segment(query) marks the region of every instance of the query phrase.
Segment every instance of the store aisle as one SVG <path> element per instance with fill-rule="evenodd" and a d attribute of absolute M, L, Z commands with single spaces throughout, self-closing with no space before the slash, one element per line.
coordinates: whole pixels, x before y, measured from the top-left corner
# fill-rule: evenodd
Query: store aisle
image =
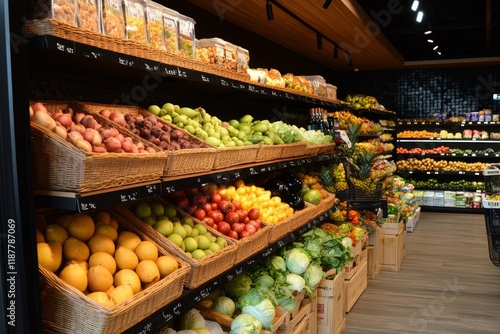
<path fill-rule="evenodd" d="M 495 334 L 500 332 L 500 268 L 493 265 L 489 259 L 484 219 L 483 215 L 470 214 L 422 213 L 420 222 L 414 232 L 406 234 L 406 251 L 401 270 L 397 272 L 382 271 L 378 279 L 368 281 L 368 287 L 348 314 L 345 334 L 385 333 L 468 334 Z"/>

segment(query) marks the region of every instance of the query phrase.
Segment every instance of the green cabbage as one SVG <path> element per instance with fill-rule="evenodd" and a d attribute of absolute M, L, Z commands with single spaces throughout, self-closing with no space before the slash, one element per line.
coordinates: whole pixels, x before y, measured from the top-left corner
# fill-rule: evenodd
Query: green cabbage
<path fill-rule="evenodd" d="M 253 283 L 254 287 L 258 289 L 260 291 L 264 293 L 269 291 L 274 285 L 275 281 L 271 276 L 267 275 L 263 275 L 256 278 Z"/>
<path fill-rule="evenodd" d="M 301 275 L 307 268 L 311 261 L 310 257 L 308 253 L 302 249 L 296 248 L 292 248 L 286 252 L 284 258 L 286 263 L 286 267 L 289 272 Z"/>
<path fill-rule="evenodd" d="M 306 285 L 310 290 L 314 291 L 319 283 L 325 276 L 325 274 L 322 268 L 319 264 L 315 262 L 311 262 L 307 268 L 303 275 L 304 280 L 305 278 Z"/>
<path fill-rule="evenodd" d="M 180 329 L 183 330 L 190 329 L 201 328 L 205 327 L 205 320 L 198 310 L 194 309 L 191 309 L 180 317 L 179 324 Z"/>
<path fill-rule="evenodd" d="M 246 294 L 239 299 L 237 303 L 239 307 L 242 311 L 242 313 L 249 314 L 253 316 L 261 322 L 264 328 L 272 328 L 272 322 L 275 316 L 275 308 L 270 299 L 265 297 L 260 291 L 252 287 Z"/>
<path fill-rule="evenodd" d="M 327 241 L 323 244 L 323 248 L 320 259 L 320 264 L 327 269 L 331 269 L 335 268 L 337 273 L 341 272 L 345 266 L 346 263 L 352 260 L 352 257 L 350 249 L 345 247 L 340 239 L 336 238 L 332 238 L 331 240 Z"/>
<path fill-rule="evenodd" d="M 253 316 L 249 314 L 241 314 L 234 318 L 231 324 L 231 330 L 228 334 L 260 334 L 262 331 L 262 323 L 258 319 Z"/>
<path fill-rule="evenodd" d="M 221 296 L 216 299 L 212 307 L 216 312 L 232 317 L 234 315 L 236 308 L 235 302 L 230 298 L 225 296 Z"/>
<path fill-rule="evenodd" d="M 291 273 L 286 276 L 286 280 L 288 284 L 288 285 L 292 291 L 296 291 L 300 292 L 304 289 L 305 283 L 305 279 L 301 276 L 297 274 L 293 273 Z"/>
<path fill-rule="evenodd" d="M 224 286 L 224 291 L 227 296 L 232 298 L 237 299 L 244 295 L 250 290 L 252 282 L 250 278 L 246 274 L 242 274 L 234 278 L 227 282 Z"/>
<path fill-rule="evenodd" d="M 287 266 L 285 261 L 282 257 L 277 255 L 272 255 L 274 256 L 267 257 L 265 261 L 267 266 L 269 270 L 270 275 L 274 278 L 280 274 L 285 274 L 287 271 Z"/>

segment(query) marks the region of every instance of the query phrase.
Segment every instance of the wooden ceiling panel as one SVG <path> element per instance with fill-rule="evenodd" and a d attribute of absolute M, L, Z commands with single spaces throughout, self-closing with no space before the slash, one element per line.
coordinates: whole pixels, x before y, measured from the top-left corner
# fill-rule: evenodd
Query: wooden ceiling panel
<path fill-rule="evenodd" d="M 337 0 L 332 2 L 328 9 L 323 8 L 324 0 L 312 0 L 308 1 L 296 0 L 274 0 L 308 24 L 314 29 L 347 50 L 352 58 L 353 68 L 348 67 L 348 56 L 343 52 L 339 52 L 338 59 L 333 59 L 333 45 L 323 38 L 323 49 L 318 50 L 316 33 L 279 8 L 276 4 L 272 5 L 274 17 L 270 22 L 266 17 L 266 0 L 217 1 L 209 0 L 190 0 L 191 3 L 217 15 L 222 19 L 227 20 L 239 26 L 326 66 L 334 70 L 372 70 L 395 69 L 403 67 L 403 58 L 399 53 L 376 28 L 367 15 L 354 0 Z"/>

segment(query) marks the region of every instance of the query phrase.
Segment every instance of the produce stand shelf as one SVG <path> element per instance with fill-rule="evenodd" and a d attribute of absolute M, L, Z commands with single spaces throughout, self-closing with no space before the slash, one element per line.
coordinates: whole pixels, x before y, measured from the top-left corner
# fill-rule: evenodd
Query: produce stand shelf
<path fill-rule="evenodd" d="M 30 41 L 29 46 L 33 49 L 44 49 L 53 51 L 70 56 L 75 56 L 82 57 L 93 60 L 97 63 L 105 63 L 138 70 L 145 70 L 159 75 L 178 78 L 191 81 L 200 82 L 204 84 L 216 85 L 230 89 L 249 92 L 271 97 L 274 99 L 281 99 L 297 101 L 327 107 L 333 107 L 338 104 L 333 101 L 329 101 L 321 97 L 311 96 L 305 94 L 301 94 L 292 90 L 277 88 L 254 82 L 238 80 L 219 75 L 212 74 L 173 64 L 161 63 L 157 61 L 126 54 L 116 52 L 85 44 L 51 35 L 41 35 L 33 37 Z"/>
<path fill-rule="evenodd" d="M 409 177 L 412 175 L 450 175 L 471 176 L 478 176 L 482 175 L 482 172 L 466 172 L 460 171 L 456 172 L 452 171 L 412 171 L 398 170 L 398 175 L 402 176 L 403 177 Z"/>
<path fill-rule="evenodd" d="M 420 138 L 410 139 L 404 139 L 398 138 L 397 141 L 399 143 L 463 143 L 467 144 L 486 143 L 496 144 L 500 143 L 500 140 L 484 139 L 450 139 L 432 138 L 428 138 L 424 139 Z"/>
<path fill-rule="evenodd" d="M 301 235 L 327 218 L 333 211 L 333 209 L 322 213 L 310 221 L 302 227 L 295 230 L 276 242 L 268 246 L 260 252 L 243 261 L 201 286 L 195 289 L 185 289 L 183 295 L 177 300 L 138 323 L 124 332 L 126 334 L 153 332 L 161 327 L 171 320 L 186 312 L 210 293 L 222 287 L 222 285 L 240 274 L 249 267 L 255 265 L 273 253 L 277 251 L 300 236 Z"/>
<path fill-rule="evenodd" d="M 81 213 L 94 211 L 111 206 L 123 204 L 162 194 L 169 194 L 173 192 L 207 185 L 215 183 L 222 185 L 226 185 L 235 180 L 276 170 L 299 166 L 312 163 L 330 160 L 334 158 L 332 154 L 324 154 L 315 156 L 290 159 L 283 159 L 260 163 L 242 165 L 238 165 L 236 169 L 229 168 L 217 170 L 211 173 L 202 173 L 185 175 L 132 186 L 86 193 L 82 193 L 55 191 L 35 190 L 35 201 L 38 206 L 46 206 L 77 211 Z"/>
<path fill-rule="evenodd" d="M 496 158 L 500 157 L 500 153 L 484 154 L 478 154 L 474 153 L 470 154 L 458 154 L 452 153 L 444 154 L 406 154 L 398 153 L 399 157 L 404 158 L 471 158 L 475 159 L 480 158 L 487 158 L 489 159 Z"/>
<path fill-rule="evenodd" d="M 436 212 L 457 213 L 466 213 L 479 214 L 483 214 L 483 209 L 481 208 L 466 208 L 456 207 L 426 206 L 421 206 L 421 211 L 426 212 Z"/>

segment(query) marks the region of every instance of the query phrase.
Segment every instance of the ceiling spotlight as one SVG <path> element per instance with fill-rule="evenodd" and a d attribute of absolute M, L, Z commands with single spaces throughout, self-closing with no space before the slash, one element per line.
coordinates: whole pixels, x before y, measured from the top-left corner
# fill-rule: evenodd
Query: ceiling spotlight
<path fill-rule="evenodd" d="M 327 9 L 330 5 L 332 1 L 333 0 L 326 0 L 323 6 L 324 9 Z"/>
<path fill-rule="evenodd" d="M 416 21 L 420 23 L 422 21 L 424 13 L 421 11 L 419 11 L 417 15 Z"/>
<path fill-rule="evenodd" d="M 267 18 L 269 21 L 274 19 L 272 4 L 268 1 L 267 0 L 266 8 Z"/>
<path fill-rule="evenodd" d="M 419 1 L 415 0 L 416 1 L 413 1 L 411 8 L 414 12 L 415 11 L 417 10 L 419 5 Z"/>
<path fill-rule="evenodd" d="M 425 35 L 429 35 L 433 33 L 432 32 L 431 30 L 428 30 L 424 32 Z"/>
<path fill-rule="evenodd" d="M 319 50 L 323 49 L 322 36 L 320 33 L 317 33 L 317 47 Z"/>
<path fill-rule="evenodd" d="M 439 51 L 436 53 L 439 55 L 441 55 L 441 52 Z"/>
<path fill-rule="evenodd" d="M 439 46 L 437 44 L 433 49 L 435 52 L 437 50 Z"/>
<path fill-rule="evenodd" d="M 432 39 L 428 39 L 427 42 L 431 43 L 435 43 L 434 42 Z"/>

